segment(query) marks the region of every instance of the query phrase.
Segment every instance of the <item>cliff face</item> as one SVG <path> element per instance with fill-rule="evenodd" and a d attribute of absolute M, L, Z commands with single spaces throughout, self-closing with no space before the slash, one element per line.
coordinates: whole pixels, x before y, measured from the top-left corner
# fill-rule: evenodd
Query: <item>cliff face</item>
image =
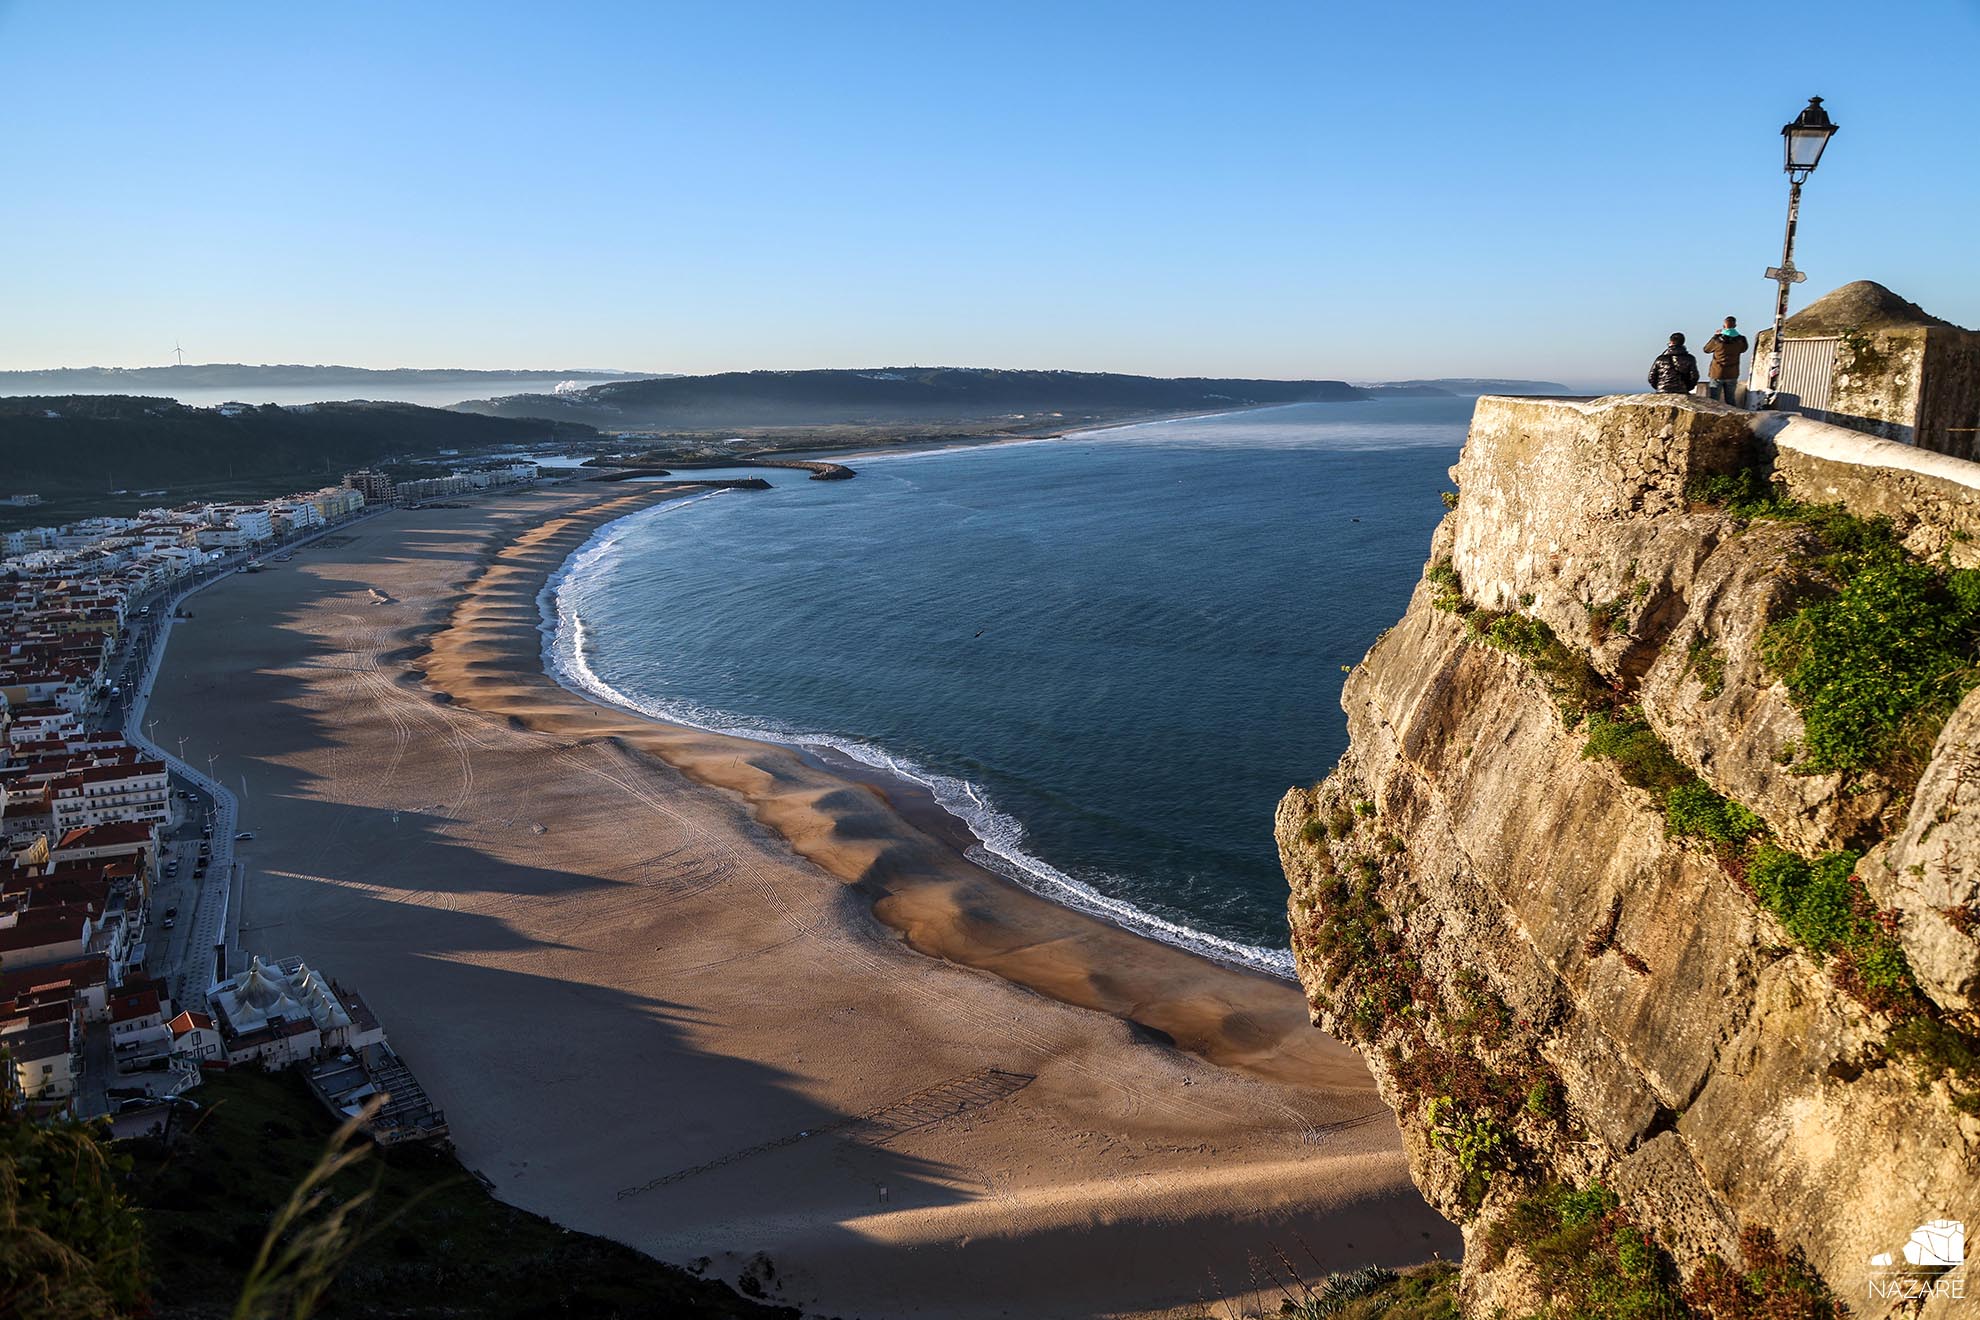
<path fill-rule="evenodd" d="M 1861 1315 L 1884 1311 L 1870 1286 L 1936 1290 L 1927 1316 L 1965 1306 L 1926 1269 L 1897 1284 L 1869 1264 L 1933 1219 L 1980 1219 L 1980 1107 L 1970 1051 L 1980 995 L 1980 828 L 1980 694 L 1916 713 L 1851 765 L 1848 720 L 1811 726 L 1809 684 L 1789 689 L 1780 622 L 1835 594 L 1855 562 L 1876 563 L 1923 592 L 1954 590 L 1980 524 L 1980 467 L 1799 420 L 1757 418 L 1686 398 L 1640 396 L 1591 404 L 1483 398 L 1458 468 L 1459 504 L 1434 536 L 1430 568 L 1402 620 L 1373 647 L 1344 690 L 1352 745 L 1324 783 L 1287 794 L 1277 818 L 1295 952 L 1316 1023 L 1361 1047 L 1399 1118 L 1417 1183 L 1466 1232 L 1466 1312 L 1528 1314 L 1552 1297 L 1623 1287 L 1689 1299 L 1694 1311 L 1729 1316 L 1794 1295 L 1821 1315 L 1823 1284 Z M 1894 527 L 1810 515 L 1780 497 L 1896 516 Z"/>

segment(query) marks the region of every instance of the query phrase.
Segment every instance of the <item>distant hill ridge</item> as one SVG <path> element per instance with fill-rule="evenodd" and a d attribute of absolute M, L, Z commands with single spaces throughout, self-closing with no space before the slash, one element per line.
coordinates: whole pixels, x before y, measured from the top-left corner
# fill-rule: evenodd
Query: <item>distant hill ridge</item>
<path fill-rule="evenodd" d="M 1380 382 L 1367 384 L 1363 388 L 1386 393 L 1469 396 L 1488 395 L 1537 395 L 1574 393 L 1568 386 L 1559 382 L 1510 378 L 1432 378 Z"/>
<path fill-rule="evenodd" d="M 0 397 L 0 467 L 11 491 L 103 490 L 107 485 L 169 487 L 226 473 L 238 478 L 329 476 L 394 455 L 593 437 L 590 427 L 483 417 L 401 403 L 324 403 L 293 407 L 253 406 L 230 416 L 216 410 L 188 407 L 172 399 L 121 395 Z"/>
<path fill-rule="evenodd" d="M 1167 378 L 1096 372 L 899 366 L 874 368 L 737 372 L 605 383 L 556 395 L 528 394 L 463 402 L 456 409 L 494 416 L 551 418 L 617 428 L 641 427 L 692 428 L 851 424 L 973 419 L 1059 413 L 1078 418 L 1150 412 L 1193 412 L 1287 403 L 1362 399 L 1372 396 L 1340 380 L 1273 380 L 1234 378 Z"/>
<path fill-rule="evenodd" d="M 602 382 L 658 373 L 559 368 L 516 370 L 449 368 L 367 368 L 333 365 L 210 363 L 135 367 L 85 367 L 0 371 L 0 394 L 19 393 L 56 394 L 118 390 L 254 389 L 260 387 L 341 387 L 349 385 L 471 385 L 498 380 L 561 379 Z"/>

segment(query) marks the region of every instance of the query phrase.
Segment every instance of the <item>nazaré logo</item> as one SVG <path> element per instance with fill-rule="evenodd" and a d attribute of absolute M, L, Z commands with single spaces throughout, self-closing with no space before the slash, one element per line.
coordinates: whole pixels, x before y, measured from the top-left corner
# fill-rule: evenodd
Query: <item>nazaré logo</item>
<path fill-rule="evenodd" d="M 1937 1219 L 1918 1226 L 1901 1250 L 1906 1264 L 1931 1267 L 1951 1267 L 1963 1264 L 1965 1257 L 1965 1225 L 1961 1220 Z M 1892 1254 L 1887 1252 L 1874 1255 L 1870 1261 L 1871 1266 L 1886 1267 L 1896 1264 Z"/>
<path fill-rule="evenodd" d="M 1899 1253 L 1880 1252 L 1870 1258 L 1869 1296 L 1873 1299 L 1893 1298 L 1920 1299 L 1937 1296 L 1964 1298 L 1964 1279 L 1944 1277 L 1965 1262 L 1965 1224 L 1959 1220 L 1939 1217 L 1915 1228 Z M 1903 1266 L 1897 1262 L 1901 1253 Z"/>

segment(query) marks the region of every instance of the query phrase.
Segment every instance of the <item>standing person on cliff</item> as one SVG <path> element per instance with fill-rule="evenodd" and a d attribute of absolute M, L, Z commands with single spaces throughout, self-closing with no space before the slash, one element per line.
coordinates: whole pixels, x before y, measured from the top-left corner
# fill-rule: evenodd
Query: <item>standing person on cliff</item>
<path fill-rule="evenodd" d="M 1712 361 L 1708 374 L 1708 389 L 1712 398 L 1736 407 L 1740 372 L 1740 360 L 1748 347 L 1748 341 L 1737 329 L 1735 317 L 1727 316 L 1721 329 L 1708 339 L 1706 349 Z"/>
<path fill-rule="evenodd" d="M 1685 346 L 1685 336 L 1681 333 L 1673 333 L 1665 350 L 1654 360 L 1648 375 L 1648 382 L 1656 392 L 1679 394 L 1689 393 L 1697 384 L 1699 377 L 1696 360 Z"/>

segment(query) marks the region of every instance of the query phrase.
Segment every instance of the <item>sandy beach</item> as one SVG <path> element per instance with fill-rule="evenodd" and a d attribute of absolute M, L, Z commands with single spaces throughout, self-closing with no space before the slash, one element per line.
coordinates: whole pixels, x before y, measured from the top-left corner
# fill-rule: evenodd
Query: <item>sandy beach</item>
<path fill-rule="evenodd" d="M 839 1316 L 1086 1316 L 1179 1313 L 1252 1287 L 1256 1261 L 1282 1251 L 1309 1272 L 1456 1254 L 1457 1236 L 1410 1187 L 1394 1125 L 1356 1056 L 1309 1025 L 1297 987 L 1214 964 L 1045 902 L 969 864 L 921 805 L 780 747 L 660 724 L 579 699 L 542 673 L 537 596 L 547 578 L 600 524 L 661 498 L 655 489 L 580 484 L 507 496 L 470 507 L 390 512 L 300 552 L 293 562 L 212 588 L 174 634 L 151 707 L 157 735 L 240 788 L 248 877 L 240 943 L 263 955 L 299 954 L 362 991 L 449 1118 L 460 1154 L 507 1201 L 731 1280 L 748 1270 L 780 1301 Z"/>

